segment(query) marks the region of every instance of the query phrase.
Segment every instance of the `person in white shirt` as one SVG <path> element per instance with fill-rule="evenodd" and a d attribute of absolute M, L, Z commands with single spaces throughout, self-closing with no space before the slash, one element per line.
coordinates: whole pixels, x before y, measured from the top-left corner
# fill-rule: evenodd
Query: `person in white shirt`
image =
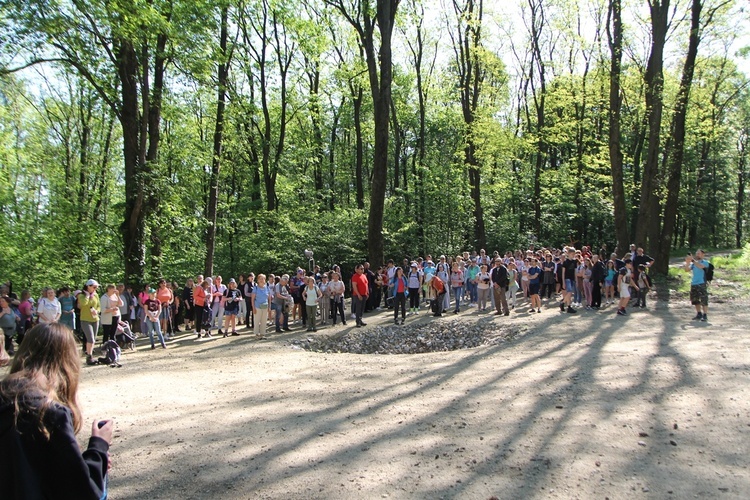
<path fill-rule="evenodd" d="M 45 288 L 43 296 L 38 303 L 37 312 L 40 323 L 56 323 L 60 318 L 62 312 L 60 303 L 57 298 L 54 289 L 50 288 Z"/>

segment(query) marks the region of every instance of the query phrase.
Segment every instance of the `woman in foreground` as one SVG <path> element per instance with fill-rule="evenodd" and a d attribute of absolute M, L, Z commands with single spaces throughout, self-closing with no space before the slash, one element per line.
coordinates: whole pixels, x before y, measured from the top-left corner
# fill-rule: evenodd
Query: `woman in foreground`
<path fill-rule="evenodd" d="M 112 438 L 113 424 L 111 420 L 94 420 L 87 450 L 81 452 L 75 435 L 83 425 L 77 399 L 80 365 L 74 336 L 68 328 L 58 323 L 37 325 L 27 332 L 13 360 L 10 372 L 0 384 L 0 497 L 12 499 L 50 498 L 103 499 L 107 494 L 108 449 Z"/>

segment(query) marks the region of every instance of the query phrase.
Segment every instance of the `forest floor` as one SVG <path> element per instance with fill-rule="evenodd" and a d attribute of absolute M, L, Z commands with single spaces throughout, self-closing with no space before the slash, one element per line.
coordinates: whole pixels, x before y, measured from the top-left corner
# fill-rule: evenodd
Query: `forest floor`
<path fill-rule="evenodd" d="M 530 314 L 521 306 L 508 317 L 481 314 L 470 307 L 457 316 L 461 321 L 523 326 L 521 333 L 506 342 L 472 349 L 412 355 L 323 354 L 300 349 L 293 341 L 309 337 L 302 328 L 258 342 L 250 335 L 196 340 L 192 334 L 182 334 L 165 349 L 152 350 L 142 338 L 135 352 L 125 352 L 122 368 L 85 367 L 80 392 L 85 419 L 114 418 L 117 429 L 112 447 L 111 499 L 174 498 L 301 498 L 340 499 L 363 498 L 684 498 L 747 498 L 750 493 L 750 302 L 746 297 L 711 304 L 708 323 L 692 321 L 694 310 L 683 298 L 659 299 L 653 293 L 647 310 L 631 309 L 628 317 L 615 316 L 615 307 L 564 315 L 552 304 L 540 314 Z M 406 323 L 451 322 L 457 317 L 433 318 L 423 313 Z M 366 318 L 370 325 L 392 323 L 390 313 L 383 312 Z M 348 327 L 321 328 L 317 335 L 343 334 Z"/>

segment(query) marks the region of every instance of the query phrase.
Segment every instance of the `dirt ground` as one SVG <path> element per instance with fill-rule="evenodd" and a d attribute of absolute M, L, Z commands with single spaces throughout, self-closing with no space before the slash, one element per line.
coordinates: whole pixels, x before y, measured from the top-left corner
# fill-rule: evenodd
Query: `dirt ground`
<path fill-rule="evenodd" d="M 527 325 L 526 333 L 505 344 L 458 351 L 413 355 L 320 354 L 301 350 L 289 342 L 309 335 L 301 329 L 260 342 L 248 336 L 199 340 L 185 333 L 163 350 L 152 350 L 143 338 L 135 352 L 125 352 L 122 368 L 84 367 L 80 395 L 85 419 L 114 418 L 117 429 L 111 452 L 114 463 L 110 483 L 112 499 L 175 498 L 321 498 L 493 498 L 750 498 L 750 312 L 746 301 L 712 305 L 707 323 L 690 321 L 695 312 L 684 300 L 668 303 L 651 300 L 648 310 L 634 310 L 626 317 L 616 317 L 614 307 L 568 315 L 553 307 L 534 315 L 519 307 L 508 317 L 479 314 L 473 308 L 461 313 L 462 320 Z M 453 321 L 454 317 L 438 319 L 423 313 L 409 321 Z M 389 313 L 369 317 L 368 324 L 391 322 Z M 318 334 L 344 333 L 346 327 L 319 330 Z"/>

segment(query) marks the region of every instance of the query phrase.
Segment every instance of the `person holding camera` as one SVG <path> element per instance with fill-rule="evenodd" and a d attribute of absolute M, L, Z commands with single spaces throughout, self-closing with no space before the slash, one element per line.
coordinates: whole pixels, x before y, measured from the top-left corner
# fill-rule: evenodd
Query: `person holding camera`
<path fill-rule="evenodd" d="M 67 326 L 57 323 L 42 323 L 28 330 L 11 365 L 10 373 L 0 382 L 0 481 L 4 498 L 68 498 L 96 500 L 107 497 L 108 470 L 111 464 L 108 452 L 113 435 L 114 425 L 112 420 L 93 420 L 87 448 L 81 452 L 76 435 L 84 424 L 78 402 L 80 370 L 76 340 Z"/>
<path fill-rule="evenodd" d="M 690 253 L 686 256 L 684 269 L 692 274 L 690 293 L 691 304 L 696 308 L 696 316 L 692 319 L 707 322 L 708 300 L 708 295 L 706 275 L 706 271 L 709 266 L 709 261 L 704 258 L 705 255 L 703 249 L 698 249 L 694 256 Z"/>

